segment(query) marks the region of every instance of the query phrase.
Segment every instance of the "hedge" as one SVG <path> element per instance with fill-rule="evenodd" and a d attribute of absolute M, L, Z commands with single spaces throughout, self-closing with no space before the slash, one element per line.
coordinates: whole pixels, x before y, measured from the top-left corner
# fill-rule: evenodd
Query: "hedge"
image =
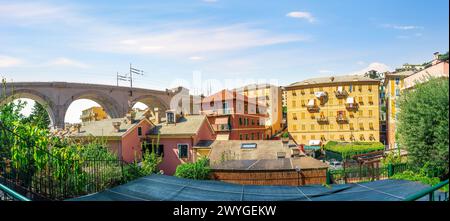
<path fill-rule="evenodd" d="M 384 150 L 385 146 L 382 143 L 378 142 L 343 142 L 329 141 L 323 148 L 324 150 L 340 154 L 342 155 L 342 158 L 346 159 L 350 158 L 355 155 L 362 154 L 370 153 L 371 152 Z"/>

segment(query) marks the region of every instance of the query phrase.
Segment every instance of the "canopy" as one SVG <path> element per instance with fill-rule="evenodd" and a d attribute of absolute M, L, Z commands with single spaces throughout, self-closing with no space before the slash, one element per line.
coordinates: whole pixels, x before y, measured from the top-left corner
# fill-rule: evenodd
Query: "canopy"
<path fill-rule="evenodd" d="M 343 91 L 343 90 L 342 86 L 338 86 L 338 90 L 336 91 L 341 92 Z"/>
<path fill-rule="evenodd" d="M 371 182 L 347 184 L 334 184 L 327 187 L 322 185 L 297 186 L 262 186 L 233 184 L 216 181 L 193 180 L 161 175 L 152 175 L 137 179 L 126 184 L 109 189 L 102 192 L 71 199 L 68 201 L 400 201 L 422 190 L 428 188 L 428 186 L 415 182 L 400 180 L 382 180 Z M 436 191 L 436 199 L 440 195 L 443 197 L 444 192 Z M 423 197 L 418 200 L 427 201 L 429 195 Z"/>
<path fill-rule="evenodd" d="M 352 97 L 347 97 L 346 103 L 349 104 L 354 104 L 354 98 Z"/>
<path fill-rule="evenodd" d="M 314 99 L 310 99 L 308 102 L 308 106 L 314 106 L 315 104 L 315 100 Z"/>
<path fill-rule="evenodd" d="M 315 92 L 315 96 L 318 98 L 324 97 L 328 95 L 327 94 L 326 92 Z"/>

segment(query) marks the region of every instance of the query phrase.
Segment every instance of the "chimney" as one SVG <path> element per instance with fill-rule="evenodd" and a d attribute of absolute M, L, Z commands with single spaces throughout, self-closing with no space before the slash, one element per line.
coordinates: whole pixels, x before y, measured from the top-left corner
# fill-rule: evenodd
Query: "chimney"
<path fill-rule="evenodd" d="M 159 124 L 160 123 L 159 108 L 155 107 L 154 110 L 155 124 Z"/>
<path fill-rule="evenodd" d="M 132 110 L 126 114 L 126 119 L 128 124 L 132 124 L 134 122 L 136 114 L 135 111 Z"/>
<path fill-rule="evenodd" d="M 439 52 L 435 52 L 434 54 L 433 52 L 433 56 L 434 60 L 438 60 L 439 56 Z"/>
<path fill-rule="evenodd" d="M 112 123 L 115 130 L 113 131 L 118 132 L 120 131 L 120 128 L 121 122 L 114 122 Z"/>
<path fill-rule="evenodd" d="M 331 78 L 330 76 L 330 81 L 333 82 L 335 78 L 333 75 Z"/>
<path fill-rule="evenodd" d="M 80 133 L 81 131 L 81 124 L 75 124 L 75 126 L 74 126 L 76 129 L 77 133 Z"/>

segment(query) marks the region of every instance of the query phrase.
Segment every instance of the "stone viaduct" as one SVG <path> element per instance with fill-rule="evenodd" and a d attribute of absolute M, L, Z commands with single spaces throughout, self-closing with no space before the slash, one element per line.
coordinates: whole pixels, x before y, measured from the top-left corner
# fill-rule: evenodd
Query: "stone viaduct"
<path fill-rule="evenodd" d="M 51 120 L 52 127 L 57 128 L 64 128 L 64 121 L 67 110 L 71 103 L 79 99 L 88 99 L 94 101 L 103 107 L 107 114 L 112 118 L 117 118 L 124 117 L 130 108 L 134 106 L 137 102 L 141 102 L 145 104 L 152 110 L 157 106 L 159 110 L 159 116 L 163 116 L 164 112 L 173 106 L 173 98 L 182 93 L 190 94 L 187 89 L 180 87 L 173 89 L 167 89 L 164 91 L 147 89 L 123 87 L 117 86 L 77 83 L 59 82 L 17 82 L 13 83 L 6 83 L 5 87 L 0 90 L 0 105 L 13 100 L 21 98 L 26 98 L 31 99 L 41 104 L 46 108 Z"/>

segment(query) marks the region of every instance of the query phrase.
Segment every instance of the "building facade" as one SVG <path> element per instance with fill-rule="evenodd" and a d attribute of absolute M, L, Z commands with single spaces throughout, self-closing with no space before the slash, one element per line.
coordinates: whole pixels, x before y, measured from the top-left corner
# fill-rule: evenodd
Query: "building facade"
<path fill-rule="evenodd" d="M 107 114 L 102 107 L 92 107 L 88 109 L 82 111 L 82 116 L 81 114 L 80 118 L 82 122 L 87 122 L 98 121 L 103 120 L 108 118 L 108 116 Z"/>
<path fill-rule="evenodd" d="M 286 87 L 287 95 L 288 130 L 294 140 L 299 144 L 325 143 L 332 140 L 337 141 L 380 141 L 379 110 L 379 80 L 369 78 L 355 75 L 356 76 L 339 76 L 309 79 L 301 82 L 294 83 Z"/>
<path fill-rule="evenodd" d="M 396 129 L 396 121 L 398 117 L 397 113 L 399 105 L 398 104 L 401 92 L 401 90 L 404 86 L 404 79 L 415 72 L 411 70 L 404 70 L 400 69 L 395 72 L 391 73 L 386 73 L 384 83 L 385 94 L 386 116 L 386 128 L 387 144 L 389 149 L 396 148 L 397 146 L 395 137 Z"/>
<path fill-rule="evenodd" d="M 206 116 L 217 134 L 217 139 L 222 140 L 254 140 L 269 139 L 271 134 L 271 129 L 266 127 L 265 121 L 267 117 L 266 108 L 263 104 L 251 99 L 246 96 L 235 91 L 224 90 L 202 99 L 201 104 L 201 114 Z"/>
<path fill-rule="evenodd" d="M 258 102 L 263 102 L 265 105 L 266 112 L 268 116 L 265 121 L 265 126 L 270 132 L 270 137 L 280 132 L 284 128 L 282 112 L 282 88 L 274 85 L 266 84 L 252 84 L 237 89 L 238 92 L 241 93 L 250 99 L 252 99 Z"/>

